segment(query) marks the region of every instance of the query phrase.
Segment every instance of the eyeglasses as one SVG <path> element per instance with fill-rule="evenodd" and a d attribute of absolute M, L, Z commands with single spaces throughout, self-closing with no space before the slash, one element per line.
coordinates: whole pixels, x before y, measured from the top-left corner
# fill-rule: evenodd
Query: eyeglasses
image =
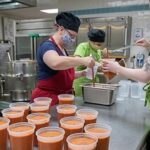
<path fill-rule="evenodd" d="M 71 33 L 68 29 L 65 29 L 66 32 L 67 30 L 67 32 L 71 38 L 72 39 L 76 39 L 76 36 Z"/>
<path fill-rule="evenodd" d="M 54 25 L 58 27 L 56 28 L 62 28 L 67 32 L 70 37 L 70 38 L 75 40 L 76 39 L 76 35 L 72 34 L 69 30 L 64 28 L 64 27 L 57 24 Z"/>

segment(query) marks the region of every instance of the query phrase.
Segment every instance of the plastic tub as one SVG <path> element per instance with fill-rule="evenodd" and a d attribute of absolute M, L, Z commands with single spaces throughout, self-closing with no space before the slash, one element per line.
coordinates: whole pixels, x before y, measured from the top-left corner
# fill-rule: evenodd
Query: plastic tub
<path fill-rule="evenodd" d="M 27 119 L 26 118 L 29 113 L 29 108 L 30 104 L 25 102 L 15 102 L 17 103 L 12 103 L 8 106 L 13 110 L 19 111 L 20 110 L 24 110 L 24 114 L 23 121 L 27 121 Z"/>
<path fill-rule="evenodd" d="M 25 122 L 19 122 L 21 123 L 16 123 L 11 125 L 7 128 L 8 130 L 8 132 L 10 136 L 11 150 L 32 150 L 33 148 L 33 141 L 35 126 L 33 124 Z"/>
<path fill-rule="evenodd" d="M 48 104 L 44 103 L 46 104 L 40 104 L 33 102 L 35 103 L 30 104 L 30 108 L 32 113 L 49 113 L 49 104 L 47 103 Z"/>
<path fill-rule="evenodd" d="M 59 105 L 56 107 L 58 116 L 58 120 L 59 120 L 65 117 L 74 116 L 77 109 L 77 106 L 68 104 L 62 104 L 64 105 Z"/>
<path fill-rule="evenodd" d="M 98 139 L 96 137 L 89 134 L 83 133 L 75 133 L 77 134 L 73 134 L 67 137 L 68 149 L 69 150 L 96 150 L 96 147 Z"/>
<path fill-rule="evenodd" d="M 77 111 L 76 114 L 77 116 L 83 118 L 85 121 L 85 125 L 88 124 L 92 123 L 96 123 L 97 118 L 98 114 L 98 111 L 97 111 L 93 109 L 81 109 Z"/>
<path fill-rule="evenodd" d="M 6 150 L 7 148 L 7 127 L 9 126 L 10 120 L 6 118 L 0 117 L 0 149 L 2 150 Z"/>
<path fill-rule="evenodd" d="M 104 123 L 98 123 L 100 124 L 96 123 L 92 123 L 94 124 L 89 124 L 84 127 L 85 132 L 88 134 L 90 134 L 96 136 L 98 139 L 97 150 L 108 150 L 109 148 L 109 142 L 110 136 L 112 129 L 108 124 Z"/>
<path fill-rule="evenodd" d="M 8 109 L 4 109 L 0 112 L 2 112 L 3 117 L 8 118 L 10 120 L 10 124 L 17 123 L 18 122 L 22 122 L 23 121 L 24 111 L 25 110 L 17 110 L 17 111 L 10 109 L 12 108 L 6 108 Z"/>
<path fill-rule="evenodd" d="M 36 128 L 35 127 L 35 131 L 36 131 L 41 128 L 49 126 L 50 117 L 52 117 L 47 113 L 33 113 L 27 116 L 27 118 L 28 122 L 34 124 Z M 34 145 L 37 145 L 38 144 L 37 139 L 35 134 L 34 141 Z"/>
<path fill-rule="evenodd" d="M 64 129 L 57 127 L 47 127 L 39 129 L 36 133 L 38 141 L 38 144 L 39 150 L 62 150 L 63 144 L 63 140 L 65 132 Z"/>
<path fill-rule="evenodd" d="M 67 150 L 67 147 L 66 138 L 70 135 L 74 133 L 79 133 L 83 132 L 84 123 L 85 123 L 84 119 L 81 118 L 76 116 L 72 116 L 68 117 L 65 117 L 60 120 L 60 126 L 65 130 L 65 134 L 64 141 L 65 139 L 64 144 L 64 150 Z"/>
<path fill-rule="evenodd" d="M 58 94 L 59 104 L 73 104 L 74 102 L 74 95 L 72 94 L 60 94 L 59 96 Z"/>

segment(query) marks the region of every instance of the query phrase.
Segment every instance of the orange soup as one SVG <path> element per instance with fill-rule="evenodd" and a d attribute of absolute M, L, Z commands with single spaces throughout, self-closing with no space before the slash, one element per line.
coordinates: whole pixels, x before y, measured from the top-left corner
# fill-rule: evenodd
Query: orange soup
<path fill-rule="evenodd" d="M 3 117 L 5 117 L 9 119 L 10 120 L 10 124 L 17 123 L 18 122 L 22 122 L 23 121 L 23 117 L 24 113 L 23 111 L 18 111 L 10 110 L 6 112 L 3 114 Z"/>
<path fill-rule="evenodd" d="M 11 108 L 15 110 L 15 109 L 18 110 L 16 109 L 20 110 L 18 109 L 23 110 L 24 110 L 24 112 L 23 121 L 27 121 L 27 119 L 26 118 L 29 113 L 29 107 L 27 106 L 19 105 L 17 106 L 17 105 L 13 107 L 15 108 Z"/>
<path fill-rule="evenodd" d="M 35 126 L 36 127 L 35 130 L 36 131 L 41 128 L 49 126 L 49 123 L 50 115 L 46 113 L 41 114 L 43 113 L 39 114 L 41 113 L 34 113 L 36 114 L 31 114 L 27 116 L 28 122 L 33 123 Z M 34 145 L 37 146 L 38 144 L 37 138 L 35 134 L 34 136 Z"/>
<path fill-rule="evenodd" d="M 59 104 L 73 104 L 74 102 L 74 95 L 70 94 L 60 94 L 59 96 L 58 94 Z"/>
<path fill-rule="evenodd" d="M 0 150 L 7 150 L 7 128 L 9 124 L 9 120 L 5 121 L 5 118 L 0 117 Z"/>
<path fill-rule="evenodd" d="M 98 139 L 97 150 L 108 150 L 109 148 L 109 141 L 110 137 L 108 136 L 102 136 Z M 107 129 L 95 127 L 94 129 L 94 127 L 89 129 L 88 128 L 88 132 L 89 132 L 93 133 L 93 136 L 95 132 L 96 134 L 99 133 L 106 133 L 110 131 Z"/>
<path fill-rule="evenodd" d="M 76 115 L 84 119 L 85 121 L 85 125 L 92 123 L 96 123 L 97 117 L 98 116 L 91 112 L 80 112 Z"/>
<path fill-rule="evenodd" d="M 19 136 L 18 137 L 17 132 L 18 134 L 22 132 L 26 132 L 33 130 L 33 127 L 27 126 L 22 126 L 24 125 L 16 127 L 15 127 L 11 129 L 10 128 L 10 132 L 15 132 L 15 134 L 14 135 L 10 133 L 10 138 L 11 146 L 12 150 L 32 150 L 33 148 L 33 139 L 34 135 L 33 132 L 30 132 L 26 134 L 27 133 L 24 133 L 24 136 L 23 134 Z"/>
<path fill-rule="evenodd" d="M 42 142 L 40 141 L 38 142 L 39 150 L 62 150 L 63 144 L 63 139 L 59 140 L 58 140 L 51 142 Z M 58 131 L 45 131 L 47 132 L 40 133 L 39 136 L 44 137 L 48 137 L 46 138 L 51 137 L 57 137 L 61 135 L 62 133 Z"/>
<path fill-rule="evenodd" d="M 75 133 L 77 134 L 73 134 L 69 136 L 68 136 L 67 140 L 68 146 L 68 150 L 79 150 L 83 149 L 90 150 L 96 150 L 97 138 L 92 136 L 85 133 Z"/>
<path fill-rule="evenodd" d="M 75 119 L 71 118 L 73 119 L 64 120 L 61 124 L 61 120 L 60 122 L 61 126 L 65 131 L 65 134 L 64 141 L 65 139 L 64 144 L 64 150 L 67 150 L 67 147 L 66 138 L 70 135 L 74 133 L 79 133 L 83 132 L 84 121 L 83 120 Z M 60 120 L 66 119 L 64 118 Z M 70 117 L 65 117 L 68 118 Z"/>
<path fill-rule="evenodd" d="M 94 139 L 87 137 L 79 137 L 81 138 L 78 137 L 73 139 L 69 142 L 76 145 L 86 145 L 94 143 L 96 141 Z"/>
<path fill-rule="evenodd" d="M 68 105 L 58 105 L 57 107 L 58 121 L 61 121 L 59 120 L 65 117 L 74 116 L 75 116 L 75 114 L 77 107 L 74 105 L 70 105 L 66 104 Z"/>

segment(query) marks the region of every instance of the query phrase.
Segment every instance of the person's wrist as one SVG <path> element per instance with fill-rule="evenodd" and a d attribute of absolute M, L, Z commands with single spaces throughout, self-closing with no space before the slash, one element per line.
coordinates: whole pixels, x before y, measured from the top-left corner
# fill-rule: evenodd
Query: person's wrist
<path fill-rule="evenodd" d="M 81 76 L 86 76 L 86 71 L 84 70 L 82 71 L 81 72 Z"/>
<path fill-rule="evenodd" d="M 119 65 L 119 63 L 116 67 L 115 72 L 118 76 L 119 75 L 121 70 L 122 66 Z"/>

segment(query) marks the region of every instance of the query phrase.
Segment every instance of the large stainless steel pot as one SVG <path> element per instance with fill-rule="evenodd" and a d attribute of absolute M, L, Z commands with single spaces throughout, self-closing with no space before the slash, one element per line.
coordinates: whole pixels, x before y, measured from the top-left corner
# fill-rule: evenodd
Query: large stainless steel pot
<path fill-rule="evenodd" d="M 30 90 L 34 88 L 36 79 L 36 62 L 31 60 L 18 60 L 20 61 L 15 61 L 7 62 L 6 65 L 6 70 L 4 76 L 3 74 L 5 81 L 5 90 L 9 91 L 10 90 Z"/>
<path fill-rule="evenodd" d="M 29 101 L 31 97 L 31 91 L 23 90 L 14 90 L 10 91 L 10 97 L 12 101 Z"/>
<path fill-rule="evenodd" d="M 6 68 L 5 75 L 8 76 L 16 76 L 22 74 L 25 76 L 29 76 L 37 74 L 36 73 L 36 62 L 32 60 L 18 60 L 14 61 L 6 62 Z"/>
<path fill-rule="evenodd" d="M 36 77 L 35 75 L 30 76 L 26 77 L 28 76 L 24 76 L 20 75 L 22 76 L 13 76 L 15 77 L 11 76 L 6 76 L 4 77 L 5 81 L 5 90 L 9 91 L 10 90 L 30 90 L 34 88 L 35 87 Z"/>
<path fill-rule="evenodd" d="M 17 60 L 15 61 L 6 62 L 4 65 L 5 65 L 5 70 L 3 74 L 1 74 L 3 79 L 4 79 L 3 86 L 3 95 L 6 95 L 7 92 L 10 96 L 9 96 L 12 101 L 28 101 L 30 98 L 32 89 L 35 87 L 36 77 L 36 62 L 32 60 Z"/>

